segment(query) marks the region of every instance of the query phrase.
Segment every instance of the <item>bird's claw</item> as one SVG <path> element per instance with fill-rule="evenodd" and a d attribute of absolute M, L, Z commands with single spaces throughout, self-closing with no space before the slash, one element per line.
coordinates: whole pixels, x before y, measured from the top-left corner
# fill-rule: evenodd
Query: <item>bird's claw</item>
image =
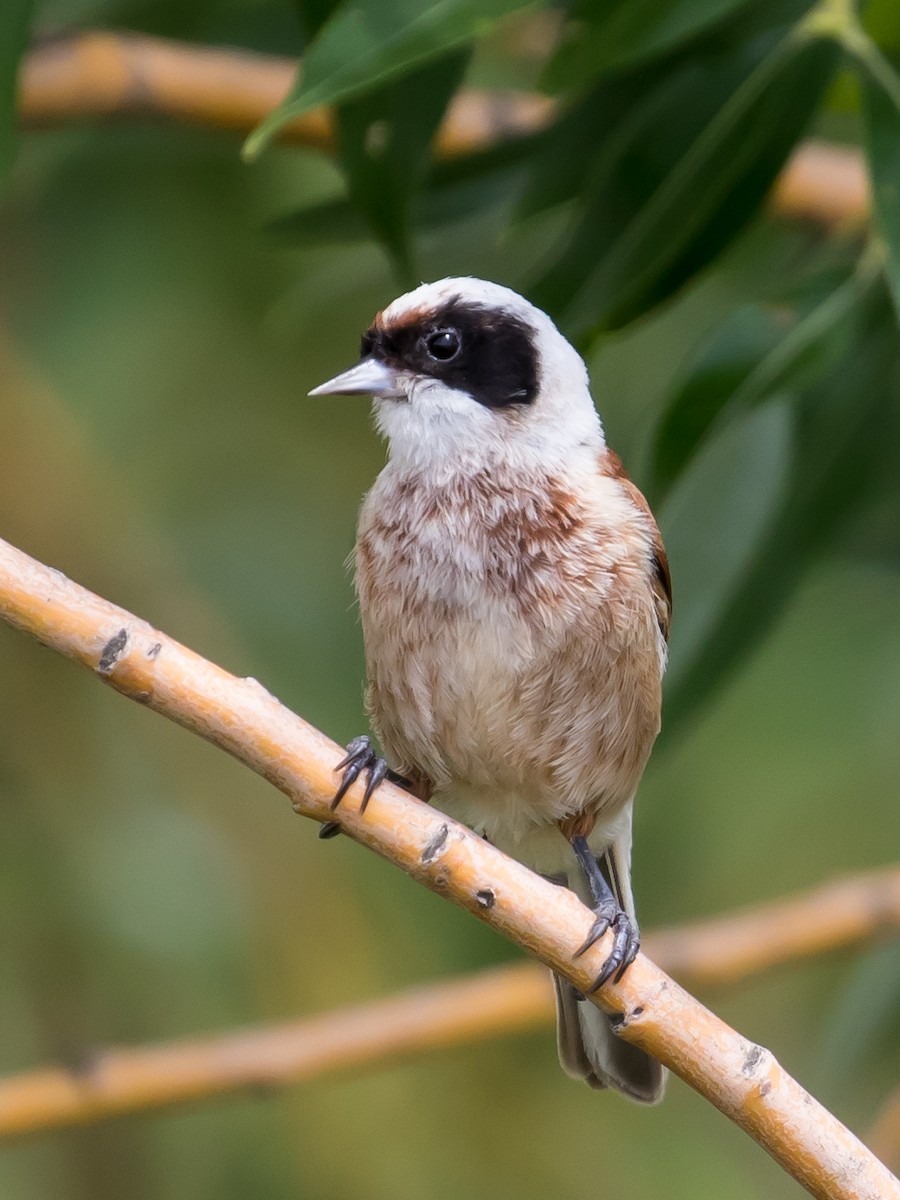
<path fill-rule="evenodd" d="M 591 986 L 590 991 L 596 991 L 612 978 L 617 983 L 640 950 L 640 938 L 638 929 L 623 910 L 613 903 L 603 901 L 594 908 L 595 921 L 585 940 L 575 953 L 574 958 L 580 957 L 610 929 L 614 933 L 613 947 L 600 972 Z"/>
<path fill-rule="evenodd" d="M 375 790 L 388 774 L 388 766 L 387 761 L 377 755 L 368 736 L 363 735 L 352 740 L 346 747 L 347 754 L 335 768 L 335 772 L 343 772 L 342 780 L 330 805 L 332 811 L 336 810 L 348 790 L 364 771 L 368 773 L 364 792 L 359 811 L 364 812 Z M 334 836 L 330 828 L 335 822 L 328 822 L 323 827 L 320 836 Z"/>

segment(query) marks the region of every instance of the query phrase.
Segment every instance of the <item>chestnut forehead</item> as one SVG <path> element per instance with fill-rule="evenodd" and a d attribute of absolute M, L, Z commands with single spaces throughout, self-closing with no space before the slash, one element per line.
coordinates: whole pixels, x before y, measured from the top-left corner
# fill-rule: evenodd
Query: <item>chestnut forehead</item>
<path fill-rule="evenodd" d="M 373 348 L 410 347 L 422 337 L 438 329 L 452 325 L 457 328 L 461 324 L 481 324 L 488 314 L 461 304 L 457 297 L 439 306 L 424 306 L 406 310 L 389 318 L 383 310 L 376 315 L 372 324 L 363 336 L 364 342 L 369 342 Z"/>
<path fill-rule="evenodd" d="M 401 314 L 388 318 L 384 310 L 377 313 L 371 326 L 372 330 L 391 331 L 407 329 L 420 329 L 433 325 L 439 313 L 447 311 L 449 308 L 459 306 L 456 299 L 437 307 L 433 306 L 422 306 L 405 310 Z"/>
<path fill-rule="evenodd" d="M 417 314 L 414 319 L 405 317 L 400 321 L 391 321 L 385 320 L 383 313 L 379 312 L 371 325 L 361 337 L 361 355 L 374 354 L 382 358 L 397 357 L 415 345 L 431 326 L 427 323 L 425 314 Z"/>

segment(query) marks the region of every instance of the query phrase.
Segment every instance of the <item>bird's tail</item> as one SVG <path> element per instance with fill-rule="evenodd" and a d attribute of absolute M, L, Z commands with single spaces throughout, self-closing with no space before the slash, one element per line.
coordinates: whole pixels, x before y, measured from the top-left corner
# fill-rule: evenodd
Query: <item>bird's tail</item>
<path fill-rule="evenodd" d="M 568 981 L 554 974 L 556 1000 L 558 1047 L 561 1066 L 572 1077 L 582 1079 L 594 1088 L 613 1088 L 639 1102 L 651 1104 L 659 1102 L 664 1094 L 666 1070 L 646 1052 L 622 1040 L 616 1035 L 606 1014 L 589 1001 L 582 999 Z M 636 920 L 630 884 L 630 838 L 615 843 L 599 861 L 618 902 L 631 919 Z M 572 888 L 590 907 L 591 901 L 586 882 L 578 872 L 573 876 Z"/>

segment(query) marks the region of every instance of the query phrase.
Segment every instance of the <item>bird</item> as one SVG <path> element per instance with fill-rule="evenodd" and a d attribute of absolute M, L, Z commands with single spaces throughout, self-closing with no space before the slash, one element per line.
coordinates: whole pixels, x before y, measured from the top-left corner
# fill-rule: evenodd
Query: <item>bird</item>
<path fill-rule="evenodd" d="M 639 933 L 630 878 L 633 800 L 658 730 L 672 603 L 667 555 L 649 505 L 606 441 L 583 360 L 546 314 L 507 286 L 463 276 L 424 284 L 390 302 L 362 336 L 359 363 L 312 390 L 310 396 L 370 394 L 376 427 L 388 444 L 387 461 L 361 505 L 353 562 L 366 659 L 368 717 L 385 755 L 381 757 L 368 734 L 350 741 L 332 808 L 361 774 L 366 783 L 363 807 L 386 776 L 468 825 L 501 850 L 578 894 L 596 916 L 580 954 L 611 929 L 614 946 L 594 986 L 622 975 L 639 951 Z M 612 1088 L 639 1102 L 655 1103 L 664 1095 L 665 1071 L 653 1057 L 616 1037 L 607 1015 L 555 974 L 559 1058 L 565 1072 L 595 1088 Z M 340 832 L 339 814 L 320 834 Z"/>

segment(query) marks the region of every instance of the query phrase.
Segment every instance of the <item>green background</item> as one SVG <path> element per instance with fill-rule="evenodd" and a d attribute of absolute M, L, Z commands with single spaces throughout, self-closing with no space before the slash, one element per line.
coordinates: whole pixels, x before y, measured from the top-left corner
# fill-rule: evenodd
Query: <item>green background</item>
<path fill-rule="evenodd" d="M 900 497 L 896 312 L 900 124 L 890 62 L 900 48 L 896 3 L 871 5 L 862 31 L 845 13 L 833 41 L 834 5 L 818 11 L 829 37 L 777 50 L 808 5 L 583 3 L 566 17 L 567 37 L 549 66 L 534 54 L 536 8 L 502 19 L 516 5 L 444 3 L 414 58 L 404 38 L 413 7 L 386 2 L 342 7 L 316 41 L 325 99 L 342 99 L 343 169 L 317 152 L 272 144 L 249 164 L 232 136 L 136 121 L 25 133 L 0 208 L 0 515 L 2 536 L 235 672 L 259 678 L 288 705 L 341 742 L 364 730 L 362 644 L 346 562 L 360 498 L 384 460 L 363 399 L 305 397 L 309 388 L 355 361 L 359 331 L 409 280 L 470 272 L 510 284 L 544 302 L 585 352 L 609 440 L 653 501 L 670 551 L 676 603 L 665 728 L 637 803 L 635 885 L 645 928 L 730 909 L 899 857 Z M 0 1070 L 85 1061 L 96 1046 L 150 1041 L 293 1017 L 520 957 L 509 945 L 344 838 L 323 844 L 280 795 L 221 753 L 117 696 L 60 658 L 3 626 L 0 652 Z M 753 1143 L 677 1080 L 660 1109 L 643 1110 L 565 1079 L 549 1029 L 369 1072 L 37 1137 L 0 1150 L 0 1194 L 19 1200 L 178 1200 L 306 1197 L 791 1197 L 801 1192 Z M 791 967 L 700 997 L 747 1036 L 764 1044 L 842 1120 L 863 1131 L 900 1074 L 900 947 L 887 942 Z M 295 54 L 318 25 L 313 7 L 215 0 L 200 4 L 57 2 L 37 5 L 35 32 L 106 26 Z M 517 148 L 510 166 L 474 159 L 450 177 L 425 171 L 425 143 L 460 78 L 485 86 L 551 89 L 567 114 L 550 140 Z M 792 144 L 809 132 L 867 145 L 880 192 L 874 233 L 826 230 L 769 216 L 762 198 Z M 340 22 L 357 9 L 400 33 L 371 67 Z M 396 154 L 375 164 L 364 154 L 365 130 L 386 112 L 397 122 Z M 338 93 L 333 63 L 362 62 L 350 93 Z M 7 47 L 28 6 L 8 7 Z"/>

